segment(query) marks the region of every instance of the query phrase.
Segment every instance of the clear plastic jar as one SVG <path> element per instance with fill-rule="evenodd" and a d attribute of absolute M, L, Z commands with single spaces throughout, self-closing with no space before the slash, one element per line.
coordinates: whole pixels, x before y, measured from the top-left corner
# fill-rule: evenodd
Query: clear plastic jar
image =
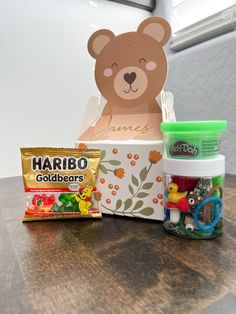
<path fill-rule="evenodd" d="M 173 159 L 166 157 L 163 158 L 163 163 L 165 190 L 164 206 L 165 212 L 164 228 L 169 232 L 176 235 L 196 239 L 205 239 L 217 237 L 223 233 L 223 188 L 225 168 L 225 157 L 220 155 L 216 159 L 196 160 L 189 160 Z"/>

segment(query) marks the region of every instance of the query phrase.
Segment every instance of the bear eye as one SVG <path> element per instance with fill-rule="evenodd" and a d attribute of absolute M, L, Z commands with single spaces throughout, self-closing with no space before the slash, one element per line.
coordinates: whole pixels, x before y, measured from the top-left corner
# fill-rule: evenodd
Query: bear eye
<path fill-rule="evenodd" d="M 111 68 L 116 67 L 118 67 L 118 64 L 117 63 L 113 63 L 111 66 Z"/>
<path fill-rule="evenodd" d="M 146 59 L 144 58 L 140 58 L 139 63 L 144 62 L 146 63 Z"/>

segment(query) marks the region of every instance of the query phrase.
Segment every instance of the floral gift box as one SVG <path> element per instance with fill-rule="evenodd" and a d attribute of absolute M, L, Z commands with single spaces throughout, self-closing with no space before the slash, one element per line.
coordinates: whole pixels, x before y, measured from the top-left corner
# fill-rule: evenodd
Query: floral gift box
<path fill-rule="evenodd" d="M 162 142 L 152 141 L 149 142 L 128 144 L 121 141 L 112 143 L 92 142 L 86 144 L 90 148 L 98 148 L 102 149 L 101 159 L 97 184 L 98 191 L 96 196 L 100 212 L 107 214 L 113 214 L 131 217 L 137 217 L 160 220 L 164 219 L 163 198 L 162 163 L 162 159 L 161 150 Z M 77 147 L 83 147 L 86 145 L 78 142 Z"/>
<path fill-rule="evenodd" d="M 171 35 L 171 28 L 167 21 L 160 17 L 148 17 L 138 25 L 136 30 L 117 35 L 108 29 L 101 29 L 92 34 L 88 41 L 88 52 L 95 61 L 94 73 L 96 84 L 100 93 L 100 98 L 91 97 L 87 105 L 76 146 L 86 145 L 93 148 L 98 148 L 102 150 L 102 157 L 98 179 L 98 189 L 97 198 L 99 202 L 99 210 L 103 213 L 160 220 L 164 218 L 163 202 L 162 163 L 162 134 L 160 130 L 161 121 L 171 121 L 175 120 L 173 108 L 173 94 L 163 91 L 168 71 L 168 64 L 164 48 Z"/>

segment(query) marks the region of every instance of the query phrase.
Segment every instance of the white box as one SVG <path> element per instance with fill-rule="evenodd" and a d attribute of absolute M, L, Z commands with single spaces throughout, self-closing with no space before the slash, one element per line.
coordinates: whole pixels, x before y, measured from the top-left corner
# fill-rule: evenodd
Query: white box
<path fill-rule="evenodd" d="M 161 157 L 162 141 L 137 141 L 91 141 L 83 142 L 82 145 L 86 144 L 88 148 L 98 148 L 102 150 L 102 158 L 97 183 L 98 190 L 101 194 L 101 198 L 98 203 L 99 209 L 102 213 L 122 215 L 132 217 L 149 218 L 147 219 L 163 220 L 164 216 L 163 201 L 162 163 Z M 76 143 L 77 148 L 81 143 L 79 139 Z"/>
<path fill-rule="evenodd" d="M 96 60 L 94 71 L 96 84 L 101 94 L 100 100 L 93 96 L 88 103 L 84 119 L 76 145 L 100 148 L 102 152 L 102 157 L 98 179 L 98 188 L 101 194 L 99 203 L 100 212 L 128 216 L 164 220 L 163 199 L 162 167 L 161 165 L 162 135 L 160 127 L 162 121 L 171 121 L 175 120 L 173 108 L 173 95 L 162 91 L 168 72 L 168 63 L 163 46 L 167 43 L 171 34 L 171 28 L 168 22 L 160 17 L 150 17 L 141 22 L 136 31 L 124 33 L 116 36 L 111 30 L 105 29 L 97 30 L 88 40 L 88 50 L 92 58 Z"/>

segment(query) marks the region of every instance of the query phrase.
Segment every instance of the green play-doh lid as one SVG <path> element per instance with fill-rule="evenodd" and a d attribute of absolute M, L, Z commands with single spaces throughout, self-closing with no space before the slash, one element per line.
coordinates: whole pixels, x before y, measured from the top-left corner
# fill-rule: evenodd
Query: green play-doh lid
<path fill-rule="evenodd" d="M 211 121 L 189 121 L 169 122 L 162 122 L 161 125 L 161 131 L 164 132 L 214 132 L 218 133 L 219 132 L 223 132 L 227 127 L 227 121 L 225 120 L 215 120 Z"/>
<path fill-rule="evenodd" d="M 164 154 L 170 158 L 177 159 L 200 159 L 215 158 L 220 152 L 220 148 L 221 136 L 223 132 L 227 126 L 227 121 L 222 120 L 218 121 L 194 121 L 172 122 L 163 122 L 161 125 L 161 131 L 163 132 Z"/>

